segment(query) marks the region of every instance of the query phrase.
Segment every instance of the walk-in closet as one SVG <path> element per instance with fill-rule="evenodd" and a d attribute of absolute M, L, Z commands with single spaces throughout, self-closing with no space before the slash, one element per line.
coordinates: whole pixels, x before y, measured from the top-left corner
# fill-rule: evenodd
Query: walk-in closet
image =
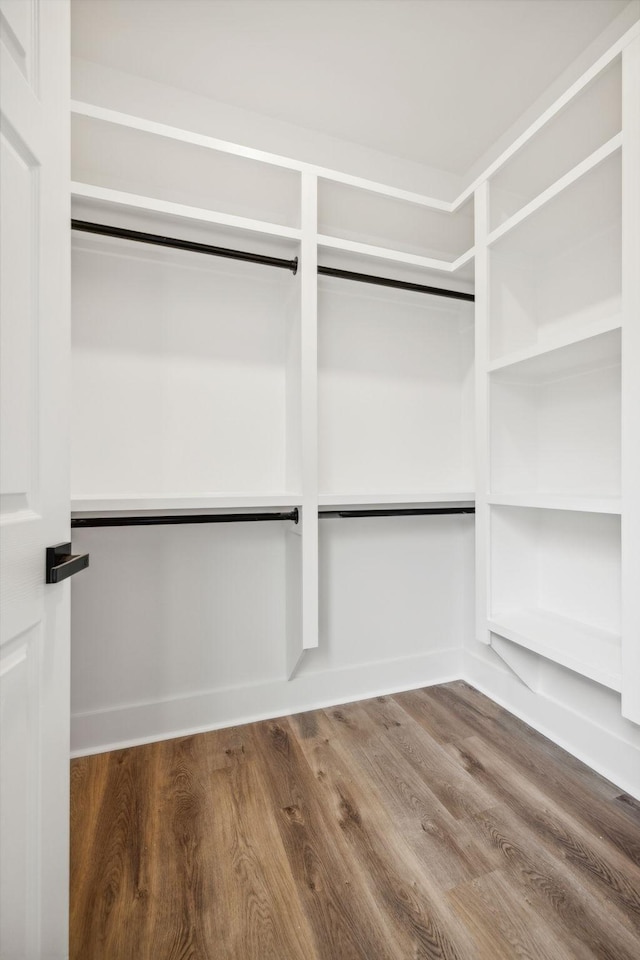
<path fill-rule="evenodd" d="M 332 960 L 425 957 L 631 960 L 640 930 L 640 283 L 640 1 L 548 0 L 0 0 L 2 67 L 3 470 L 2 803 L 2 960 L 156 960 Z M 71 947 L 66 938 L 69 779 L 71 783 Z M 530 879 L 535 871 L 548 880 L 549 896 Z"/>

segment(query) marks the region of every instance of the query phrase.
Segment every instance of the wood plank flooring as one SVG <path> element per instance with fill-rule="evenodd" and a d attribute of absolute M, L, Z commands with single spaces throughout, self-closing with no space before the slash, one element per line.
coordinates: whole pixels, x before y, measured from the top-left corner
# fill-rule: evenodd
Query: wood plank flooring
<path fill-rule="evenodd" d="M 637 960 L 640 956 L 640 804 L 461 681 L 416 691 L 76 760 L 72 763 L 70 960 L 454 960 Z"/>

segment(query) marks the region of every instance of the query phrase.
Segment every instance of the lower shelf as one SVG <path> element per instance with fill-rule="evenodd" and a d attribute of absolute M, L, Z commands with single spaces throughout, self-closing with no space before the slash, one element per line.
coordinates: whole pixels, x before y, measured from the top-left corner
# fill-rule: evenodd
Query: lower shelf
<path fill-rule="evenodd" d="M 524 609 L 505 613 L 487 621 L 489 630 L 525 648 L 614 690 L 621 691 L 621 636 L 542 609 Z"/>

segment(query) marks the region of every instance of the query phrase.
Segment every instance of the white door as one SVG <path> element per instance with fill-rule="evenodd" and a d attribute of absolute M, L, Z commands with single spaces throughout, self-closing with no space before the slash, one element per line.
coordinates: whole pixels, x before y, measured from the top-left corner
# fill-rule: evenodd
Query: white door
<path fill-rule="evenodd" d="M 69 539 L 68 393 L 69 375 L 69 0 L 0 0 L 0 540 L 1 564 L 0 631 L 0 957 L 4 960 L 50 960 L 67 957 L 68 891 L 69 650 L 69 582 L 45 585 L 45 548 Z"/>

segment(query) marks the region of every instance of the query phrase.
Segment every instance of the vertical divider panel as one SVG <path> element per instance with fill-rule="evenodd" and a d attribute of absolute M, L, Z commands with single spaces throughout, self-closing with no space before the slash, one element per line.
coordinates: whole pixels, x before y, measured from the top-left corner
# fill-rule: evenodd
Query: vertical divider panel
<path fill-rule="evenodd" d="M 640 37 L 636 37 L 622 52 L 622 113 L 623 137 L 622 160 L 622 281 L 623 303 L 622 338 L 622 714 L 633 722 L 640 723 L 640 596 L 637 579 L 640 568 L 640 444 L 639 440 L 640 382 L 638 363 L 640 354 L 640 204 Z"/>
<path fill-rule="evenodd" d="M 290 529 L 287 535 L 287 636 L 286 667 L 287 675 L 290 680 L 304 651 L 318 646 L 318 523 L 317 428 L 317 176 L 304 172 L 301 178 L 301 223 L 302 235 L 299 271 L 300 275 L 299 346 L 299 365 L 297 381 L 299 386 L 298 413 L 291 411 L 288 426 L 297 432 L 299 443 L 292 446 L 292 451 L 299 449 L 299 459 L 301 491 L 300 518 L 298 525 Z M 295 470 L 292 458 L 288 455 L 287 472 L 290 477 Z"/>
<path fill-rule="evenodd" d="M 487 240 L 489 229 L 489 184 L 487 180 L 475 190 L 475 370 L 476 450 L 475 464 L 476 478 L 476 636 L 478 641 L 487 644 L 491 641 L 487 625 L 490 569 L 489 571 L 489 544 L 490 530 L 488 496 L 490 479 L 489 472 L 488 374 L 489 338 L 489 276 Z"/>

